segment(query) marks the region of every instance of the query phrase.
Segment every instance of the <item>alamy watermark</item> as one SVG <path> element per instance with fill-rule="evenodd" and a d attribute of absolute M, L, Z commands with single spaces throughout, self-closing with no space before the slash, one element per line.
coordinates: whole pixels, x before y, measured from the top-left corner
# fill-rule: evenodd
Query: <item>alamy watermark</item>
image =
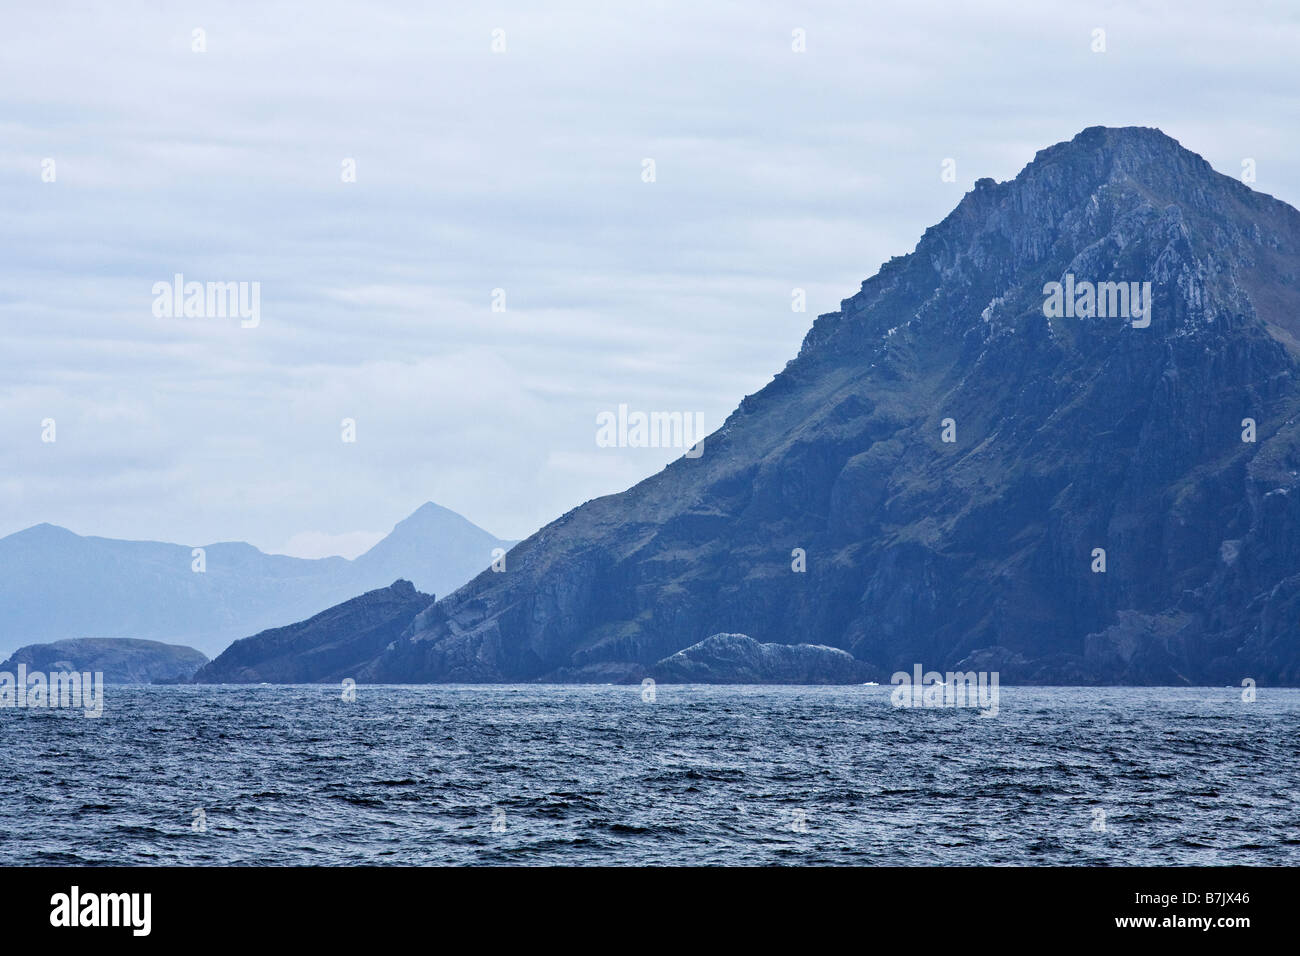
<path fill-rule="evenodd" d="M 154 298 L 152 309 L 153 315 L 158 318 L 216 318 L 239 317 L 241 328 L 256 328 L 260 323 L 260 281 L 201 282 L 195 281 L 186 282 L 182 273 L 175 273 L 172 282 L 160 281 L 153 284 L 152 291 Z"/>
<path fill-rule="evenodd" d="M 1134 328 L 1145 328 L 1151 325 L 1152 299 L 1152 282 L 1106 282 L 1096 283 L 1085 280 L 1076 281 L 1074 274 L 1066 274 L 1063 282 L 1047 282 L 1043 288 L 1043 315 L 1049 318 L 1128 318 Z"/>
<path fill-rule="evenodd" d="M 103 672 L 58 671 L 47 674 L 38 671 L 28 672 L 26 664 L 19 664 L 17 674 L 0 670 L 0 708 L 83 708 L 86 717 L 97 718 L 102 716 L 104 700 Z"/>
<path fill-rule="evenodd" d="M 923 672 L 922 664 L 917 663 L 911 673 L 899 671 L 892 675 L 890 683 L 897 685 L 891 694 L 891 701 L 895 707 L 962 707 L 979 708 L 981 717 L 996 717 L 999 711 L 999 672 Z"/>
<path fill-rule="evenodd" d="M 597 447 L 668 448 L 686 448 L 684 458 L 700 458 L 703 452 L 704 427 L 702 412 L 656 412 L 628 411 L 627 404 L 619 404 L 617 411 L 602 411 L 596 415 L 597 430 L 595 438 Z"/>
<path fill-rule="evenodd" d="M 62 928 L 91 927 L 121 927 L 130 928 L 134 937 L 150 936 L 152 893 L 82 893 L 78 885 L 73 885 L 68 893 L 56 893 L 50 898 L 51 911 L 49 920 L 51 927 Z"/>

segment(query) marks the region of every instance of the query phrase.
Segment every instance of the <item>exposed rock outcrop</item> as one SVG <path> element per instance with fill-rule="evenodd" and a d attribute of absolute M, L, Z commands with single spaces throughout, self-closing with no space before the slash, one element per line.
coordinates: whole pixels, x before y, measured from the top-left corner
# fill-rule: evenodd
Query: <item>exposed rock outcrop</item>
<path fill-rule="evenodd" d="M 849 684 L 862 682 L 870 669 L 843 650 L 822 645 L 800 644 L 760 643 L 742 634 L 717 634 L 657 662 L 652 673 L 656 680 L 667 683 L 782 684 Z"/>

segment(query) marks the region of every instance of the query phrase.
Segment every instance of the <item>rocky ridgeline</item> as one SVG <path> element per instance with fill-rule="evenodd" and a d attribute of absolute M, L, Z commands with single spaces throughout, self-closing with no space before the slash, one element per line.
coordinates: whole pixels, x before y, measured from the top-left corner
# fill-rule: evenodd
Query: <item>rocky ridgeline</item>
<path fill-rule="evenodd" d="M 765 389 L 744 399 L 695 459 L 685 457 L 621 494 L 590 500 L 510 550 L 503 573 L 486 572 L 435 605 L 421 608 L 356 677 L 390 681 L 640 680 L 659 665 L 721 681 L 804 664 L 766 647 L 808 636 L 847 653 L 876 675 L 980 661 L 1008 668 L 1007 680 L 1067 683 L 1300 683 L 1300 423 L 1300 212 L 1225 176 L 1157 130 L 1093 128 L 1040 153 L 1012 182 L 979 181 L 944 221 L 926 231 L 913 253 L 890 260 L 835 312 L 817 318 L 796 357 Z M 1062 315 L 1044 295 L 1053 287 L 1150 289 L 1141 318 L 1081 304 Z M 739 632 L 756 644 L 703 641 L 707 636 Z"/>
<path fill-rule="evenodd" d="M 194 675 L 195 683 L 301 683 L 336 682 L 355 677 L 362 666 L 382 653 L 405 630 L 417 613 L 434 602 L 434 595 L 418 592 L 410 581 L 398 580 L 387 588 L 371 591 L 327 610 L 301 623 L 268 630 L 238 641 Z"/>

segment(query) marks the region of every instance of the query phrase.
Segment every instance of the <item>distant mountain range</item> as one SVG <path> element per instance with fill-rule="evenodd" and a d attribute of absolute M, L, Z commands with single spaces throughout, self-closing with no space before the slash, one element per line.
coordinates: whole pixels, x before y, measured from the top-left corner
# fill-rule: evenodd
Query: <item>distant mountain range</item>
<path fill-rule="evenodd" d="M 493 549 L 511 546 L 449 510 L 428 502 L 395 526 L 391 533 L 354 561 L 338 557 L 309 560 L 265 553 L 243 542 L 204 545 L 205 572 L 192 571 L 191 546 L 84 536 L 44 523 L 0 539 L 0 657 L 22 646 L 74 638 L 132 638 L 190 645 L 213 658 L 235 639 L 307 618 L 348 598 L 405 579 L 429 594 L 447 594 L 490 565 Z"/>
<path fill-rule="evenodd" d="M 793 361 L 704 440 L 702 456 L 681 458 L 629 490 L 579 506 L 510 550 L 503 572 L 486 571 L 496 539 L 442 509 L 425 506 L 361 559 L 312 562 L 264 555 L 246 545 L 211 545 L 206 575 L 190 574 L 188 548 L 84 538 L 45 525 L 0 541 L 0 607 L 11 638 L 83 635 L 163 636 L 205 647 L 250 634 L 200 671 L 200 681 L 470 682 L 696 680 L 887 680 L 895 670 L 997 670 L 1005 683 L 1300 684 L 1300 211 L 1227 177 L 1156 129 L 1095 129 L 1043 151 L 1011 182 L 982 179 L 910 254 L 890 260 L 835 312 L 818 317 Z"/>

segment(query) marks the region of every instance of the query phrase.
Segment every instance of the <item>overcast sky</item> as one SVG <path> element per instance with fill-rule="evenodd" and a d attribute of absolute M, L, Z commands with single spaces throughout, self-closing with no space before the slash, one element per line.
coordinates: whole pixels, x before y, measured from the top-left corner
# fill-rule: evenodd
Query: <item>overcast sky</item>
<path fill-rule="evenodd" d="M 1011 178 L 1041 149 L 1092 125 L 1157 125 L 1231 176 L 1254 158 L 1260 190 L 1300 204 L 1299 22 L 1294 4 L 1152 3 L 752 4 L 696 0 L 680 3 L 138 3 L 76 4 L 9 4 L 0 36 L 0 323 L 0 536 L 46 520 L 85 534 L 202 544 L 229 539 L 305 556 L 355 553 L 429 499 L 504 537 L 522 537 L 586 499 L 621 490 L 657 470 L 681 451 L 596 447 L 596 415 L 614 409 L 700 412 L 708 431 L 791 359 L 816 313 L 832 311 L 890 256 L 907 253 L 980 177 Z M 260 282 L 260 325 L 243 329 L 237 319 L 154 317 L 152 286 L 178 273 L 190 281 Z M 356 443 L 341 441 L 341 419 L 356 419 Z M 806 289 L 807 312 L 791 311 L 793 288 Z M 956 160 L 956 182 L 941 181 L 944 159 Z M 505 312 L 492 312 L 493 289 L 505 289 Z M 356 160 L 356 182 L 342 182 L 344 160 Z M 42 420 L 55 419 L 55 442 L 42 441 Z M 643 159 L 655 160 L 655 182 L 643 182 Z"/>

